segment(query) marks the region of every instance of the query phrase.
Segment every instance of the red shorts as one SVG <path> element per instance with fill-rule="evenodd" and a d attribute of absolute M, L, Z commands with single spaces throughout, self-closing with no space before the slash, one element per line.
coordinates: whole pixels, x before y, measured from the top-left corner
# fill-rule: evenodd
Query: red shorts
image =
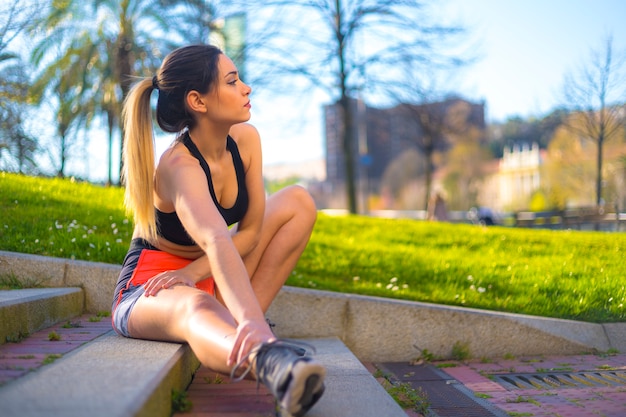
<path fill-rule="evenodd" d="M 130 285 L 137 286 L 142 285 L 155 276 L 166 271 L 181 269 L 193 262 L 192 260 L 174 255 L 163 251 L 156 250 L 144 249 L 141 252 L 137 265 L 133 273 L 130 281 Z M 215 295 L 215 283 L 213 278 L 209 277 L 196 283 L 195 287 L 213 295 Z"/>
<path fill-rule="evenodd" d="M 158 250 L 142 239 L 133 239 L 121 269 L 116 286 L 112 306 L 112 324 L 117 333 L 127 337 L 131 337 L 128 331 L 128 323 L 132 309 L 137 301 L 144 293 L 144 285 L 148 280 L 165 271 L 178 270 L 190 264 L 192 260 L 174 255 Z M 197 288 L 215 297 L 215 282 L 211 276 L 197 283 Z"/>

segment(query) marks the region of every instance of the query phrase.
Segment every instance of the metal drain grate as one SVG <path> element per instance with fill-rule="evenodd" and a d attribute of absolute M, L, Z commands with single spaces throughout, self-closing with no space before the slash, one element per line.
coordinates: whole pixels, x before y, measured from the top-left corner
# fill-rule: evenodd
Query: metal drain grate
<path fill-rule="evenodd" d="M 476 397 L 473 392 L 433 365 L 411 365 L 407 362 L 389 362 L 382 364 L 377 364 L 378 368 L 387 373 L 391 373 L 398 381 L 409 384 L 415 389 L 421 389 L 427 396 L 429 404 L 429 409 L 425 416 L 430 417 L 508 417 L 507 413 L 499 409 L 484 399 Z"/>
<path fill-rule="evenodd" d="M 509 390 L 526 389 L 537 389 L 542 390 L 576 388 L 605 387 L 620 386 L 626 385 L 626 371 L 613 371 L 599 371 L 547 373 L 493 375 L 494 380 Z"/>

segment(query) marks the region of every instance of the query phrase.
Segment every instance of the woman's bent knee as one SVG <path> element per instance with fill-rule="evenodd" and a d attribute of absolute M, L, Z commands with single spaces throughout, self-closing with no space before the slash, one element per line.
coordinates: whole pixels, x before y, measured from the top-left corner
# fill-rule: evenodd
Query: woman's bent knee
<path fill-rule="evenodd" d="M 282 205 L 280 206 L 292 211 L 296 214 L 306 216 L 315 220 L 317 216 L 317 210 L 315 202 L 309 192 L 301 186 L 297 185 L 293 185 L 281 190 L 281 200 L 284 199 Z"/>

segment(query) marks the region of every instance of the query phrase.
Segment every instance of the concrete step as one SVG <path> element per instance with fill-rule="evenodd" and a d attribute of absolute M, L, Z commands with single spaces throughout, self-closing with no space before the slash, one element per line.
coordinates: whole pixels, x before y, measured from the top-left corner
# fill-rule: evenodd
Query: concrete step
<path fill-rule="evenodd" d="M 325 393 L 320 400 L 305 416 L 310 417 L 406 417 L 407 415 L 389 395 L 369 371 L 338 338 L 324 338 L 322 339 L 304 339 L 303 341 L 315 347 L 316 351 L 313 356 L 326 367 L 327 372 Z M 204 368 L 200 368 L 188 390 L 188 399 L 192 406 L 191 415 L 198 416 L 245 417 L 274 416 L 274 401 L 268 391 L 262 387 L 257 390 L 255 381 L 244 381 L 233 383 L 226 377 L 222 378 Z M 179 412 L 173 417 L 187 417 L 189 413 Z"/>
<path fill-rule="evenodd" d="M 171 416 L 171 396 L 173 390 L 184 391 L 199 363 L 187 345 L 129 339 L 110 331 L 52 363 L 0 387 L 0 406 L 2 417 L 42 417 L 47 416 L 82 417 L 127 417 L 131 416 L 166 417 Z"/>
<path fill-rule="evenodd" d="M 79 288 L 35 288 L 27 289 L 0 291 L 0 344 L 10 341 L 18 341 L 30 334 L 39 330 L 81 314 L 84 308 L 84 291 Z"/>
<path fill-rule="evenodd" d="M 172 415 L 171 396 L 173 391 L 183 392 L 190 386 L 191 378 L 200 365 L 187 345 L 127 339 L 110 331 L 64 356 L 54 362 L 0 387 L 0 408 L 4 417 L 82 416 L 97 417 L 124 417 L 133 416 L 168 417 Z M 327 367 L 326 391 L 323 397 L 308 413 L 308 417 L 345 417 L 349 416 L 370 417 L 406 417 L 406 413 L 399 407 L 370 373 L 338 338 L 304 340 L 316 348 L 315 358 Z M 250 389 L 242 383 L 232 385 L 231 400 L 250 413 L 241 415 L 260 416 L 265 410 L 259 400 L 259 392 L 255 391 L 250 399 Z M 211 399 L 212 394 L 204 392 L 202 396 L 218 415 L 231 415 L 214 408 L 225 402 Z M 203 412 L 197 403 L 193 413 Z M 224 386 L 212 385 L 216 390 Z"/>
<path fill-rule="evenodd" d="M 307 413 L 307 417 L 347 417 L 351 416 L 368 417 L 406 417 L 406 414 L 365 367 L 338 338 L 322 339 L 304 340 L 316 348 L 315 358 L 327 367 L 326 391 L 318 403 Z"/>

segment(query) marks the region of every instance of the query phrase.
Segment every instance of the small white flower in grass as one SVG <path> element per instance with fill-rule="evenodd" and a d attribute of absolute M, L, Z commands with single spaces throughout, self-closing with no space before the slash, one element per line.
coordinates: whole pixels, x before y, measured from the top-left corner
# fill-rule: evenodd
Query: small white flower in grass
<path fill-rule="evenodd" d="M 111 226 L 112 229 L 115 229 L 116 227 L 116 223 L 112 223 Z"/>
<path fill-rule="evenodd" d="M 398 280 L 398 278 L 396 277 L 394 277 L 390 279 L 390 283 L 396 283 Z"/>
<path fill-rule="evenodd" d="M 34 243 L 39 243 L 39 239 L 35 239 Z"/>
<path fill-rule="evenodd" d="M 473 278 L 474 279 L 472 275 L 469 275 L 467 278 L 467 280 L 471 282 L 472 280 L 473 282 Z"/>
<path fill-rule="evenodd" d="M 73 244 L 76 240 L 76 238 L 72 238 L 71 241 Z"/>
<path fill-rule="evenodd" d="M 359 282 L 360 278 L 359 276 L 355 276 L 354 278 L 353 276 L 353 281 L 357 282 L 358 280 Z"/>
<path fill-rule="evenodd" d="M 483 293 L 487 290 L 483 287 L 478 287 L 478 291 L 479 293 Z"/>
<path fill-rule="evenodd" d="M 85 235 L 84 233 L 82 236 L 83 239 L 86 239 L 87 237 L 86 233 Z"/>
<path fill-rule="evenodd" d="M 128 224 L 129 220 L 128 219 L 124 219 L 122 223 L 124 224 Z"/>
<path fill-rule="evenodd" d="M 118 229 L 114 229 L 113 232 L 114 235 L 118 234 Z"/>
<path fill-rule="evenodd" d="M 470 287 L 470 290 L 475 291 L 476 289 L 475 285 L 472 284 Z"/>
<path fill-rule="evenodd" d="M 62 229 L 63 227 L 63 225 L 62 224 L 57 222 L 58 221 L 55 221 L 55 225 L 56 229 Z"/>
<path fill-rule="evenodd" d="M 105 243 L 106 246 L 109 246 L 110 244 L 107 240 Z"/>
<path fill-rule="evenodd" d="M 389 290 L 393 288 L 393 283 L 392 285 L 391 283 L 387 285 L 386 288 L 387 289 Z"/>
<path fill-rule="evenodd" d="M 390 289 L 393 291 L 398 291 L 399 289 L 399 287 L 398 286 L 394 286 Z"/>
<path fill-rule="evenodd" d="M 116 239 L 116 243 L 122 243 L 122 239 Z"/>
<path fill-rule="evenodd" d="M 90 247 L 94 249 L 95 249 L 95 245 L 92 243 L 90 243 L 89 246 Z"/>
<path fill-rule="evenodd" d="M 409 287 L 409 285 L 407 284 L 403 284 L 402 287 L 402 289 L 408 289 Z"/>

